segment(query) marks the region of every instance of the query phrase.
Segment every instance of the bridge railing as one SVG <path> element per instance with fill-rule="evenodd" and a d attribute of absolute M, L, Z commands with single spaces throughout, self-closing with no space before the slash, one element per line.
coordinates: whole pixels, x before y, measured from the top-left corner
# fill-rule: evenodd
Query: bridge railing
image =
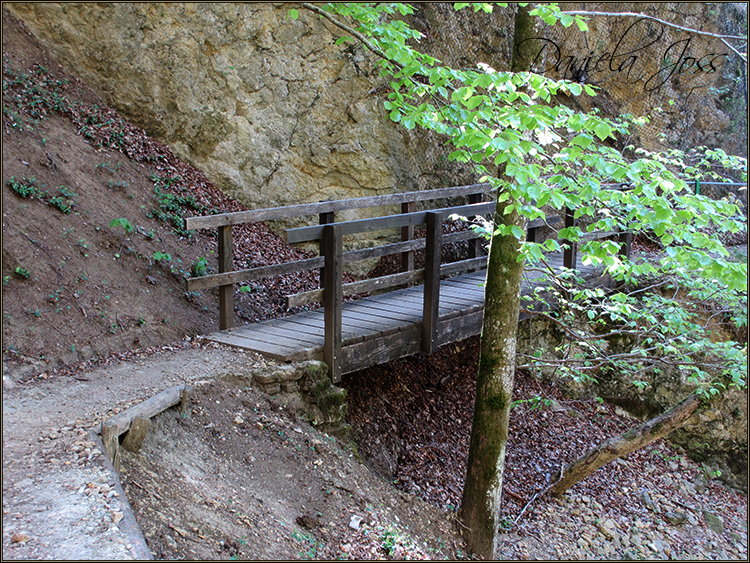
<path fill-rule="evenodd" d="M 422 350 L 430 354 L 436 349 L 440 278 L 480 269 L 486 267 L 486 257 L 479 255 L 480 237 L 471 230 L 443 234 L 442 223 L 452 214 L 473 217 L 494 213 L 495 201 L 484 201 L 492 189 L 488 183 L 472 185 L 264 209 L 190 218 L 186 219 L 186 229 L 218 228 L 218 273 L 186 280 L 187 292 L 219 287 L 220 330 L 234 327 L 234 284 L 279 275 L 321 269 L 321 289 L 287 296 L 287 306 L 291 308 L 313 302 L 323 302 L 325 323 L 324 359 L 328 364 L 334 381 L 338 381 L 342 339 L 342 297 L 424 281 L 422 336 Z M 319 224 L 285 230 L 286 243 L 318 242 L 320 251 L 319 257 L 241 270 L 233 270 L 232 226 L 250 222 L 292 218 L 307 215 L 318 215 Z M 401 254 L 401 272 L 377 278 L 343 284 L 344 266 L 355 261 L 382 257 L 393 254 Z M 402 241 L 370 248 L 344 251 L 343 236 L 387 229 L 400 229 Z M 335 213 L 348 210 L 395 205 L 402 206 L 399 214 L 337 223 Z M 466 260 L 440 265 L 442 245 L 461 241 L 469 241 L 469 254 Z M 468 203 L 426 211 L 414 211 L 416 203 L 448 199 L 466 196 Z M 558 215 L 533 220 L 527 224 L 527 240 L 537 241 L 540 229 L 550 222 L 560 221 Z M 564 266 L 575 268 L 576 244 L 569 244 L 564 257 Z M 414 269 L 414 251 L 425 247 L 425 268 Z M 426 224 L 426 238 L 414 239 L 414 228 Z M 572 226 L 575 222 L 573 212 L 565 210 L 565 226 Z"/>
<path fill-rule="evenodd" d="M 358 285 L 348 284 L 343 290 L 345 296 L 420 280 L 420 273 L 414 271 L 414 251 L 426 245 L 424 239 L 414 239 L 414 227 L 420 224 L 419 219 L 425 217 L 414 213 L 415 203 L 466 196 L 471 204 L 480 203 L 490 191 L 489 183 L 473 185 L 342 200 L 255 210 L 190 218 L 186 219 L 186 229 L 218 228 L 218 243 L 219 273 L 187 280 L 186 287 L 189 292 L 219 286 L 220 304 L 220 326 L 221 330 L 233 327 L 233 288 L 234 284 L 282 274 L 288 274 L 319 268 L 324 275 L 324 248 L 321 243 L 320 257 L 242 270 L 233 270 L 232 237 L 231 226 L 257 221 L 266 221 L 312 215 L 319 215 L 319 225 L 288 230 L 286 242 L 321 241 L 323 225 L 335 224 L 337 212 L 373 207 L 400 205 L 403 214 L 343 223 L 346 234 L 401 227 L 402 242 L 342 253 L 342 264 L 394 254 L 401 254 L 402 276 L 383 280 L 366 280 Z M 288 307 L 321 300 L 324 284 L 321 275 L 321 290 L 288 297 Z M 490 208 L 476 208 L 468 206 L 443 207 L 444 213 L 483 214 L 491 212 Z M 448 234 L 448 242 L 478 239 L 477 235 L 471 231 Z M 476 258 L 479 243 L 470 245 L 470 258 Z"/>

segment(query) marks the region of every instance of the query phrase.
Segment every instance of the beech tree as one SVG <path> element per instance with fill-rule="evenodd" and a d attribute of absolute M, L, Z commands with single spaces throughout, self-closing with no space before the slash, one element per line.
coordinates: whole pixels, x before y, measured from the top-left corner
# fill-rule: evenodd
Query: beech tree
<path fill-rule="evenodd" d="M 324 17 L 343 32 L 337 42 L 358 41 L 373 53 L 389 88 L 384 105 L 393 121 L 408 129 L 419 127 L 439 133 L 452 148 L 450 159 L 472 165 L 495 188 L 497 206 L 493 224 L 485 228 L 490 241 L 476 398 L 466 478 L 460 514 L 468 550 L 489 560 L 495 555 L 509 417 L 516 364 L 516 335 L 520 306 L 520 291 L 524 269 L 541 269 L 557 284 L 556 304 L 562 313 L 539 312 L 564 325 L 563 314 L 596 323 L 604 312 L 615 330 L 635 336 L 629 358 L 606 354 L 605 334 L 594 335 L 572 322 L 568 326 L 577 354 L 562 359 L 558 365 L 581 377 L 593 373 L 606 362 L 633 365 L 632 358 L 655 358 L 689 374 L 696 386 L 695 396 L 683 401 L 660 428 L 674 429 L 702 401 L 722 393 L 729 385 L 743 386 L 747 369 L 747 350 L 733 343 L 712 343 L 704 328 L 692 321 L 690 312 L 673 303 L 671 308 L 659 308 L 659 299 L 644 300 L 636 287 L 646 279 L 674 278 L 677 274 L 694 283 L 710 284 L 721 297 L 747 300 L 747 263 L 733 261 L 719 238 L 706 232 L 746 233 L 746 225 L 735 202 L 705 198 L 690 188 L 685 179 L 704 172 L 682 152 L 654 153 L 635 147 L 621 151 L 613 141 L 627 137 L 634 120 L 576 111 L 558 102 L 558 96 L 596 96 L 596 89 L 588 84 L 553 79 L 524 70 L 519 63 L 502 72 L 479 60 L 474 69 L 453 68 L 417 50 L 421 34 L 408 26 L 404 18 L 415 11 L 407 3 L 302 4 L 298 6 Z M 592 290 L 575 283 L 575 272 L 557 272 L 546 263 L 546 254 L 580 242 L 581 261 L 599 266 L 619 284 L 614 291 Z M 622 242 L 615 240 L 581 240 L 586 231 L 615 231 L 649 234 L 667 249 L 660 263 L 629 260 L 620 255 Z M 524 222 L 545 217 L 549 210 L 573 209 L 580 224 L 568 225 L 542 244 L 525 240 Z M 516 33 L 523 34 L 537 16 L 549 24 L 576 25 L 584 32 L 587 28 L 583 13 L 563 13 L 556 5 L 517 8 Z M 658 434 L 651 425 L 623 437 L 627 444 L 605 444 L 609 457 L 593 454 L 567 473 L 582 476 L 632 446 L 638 447 Z M 702 160 L 741 170 L 746 182 L 746 162 L 715 149 L 700 151 Z M 471 8 L 478 18 L 493 8 L 489 4 L 455 4 L 456 9 Z M 540 367 L 553 360 L 532 357 L 519 359 L 531 367 Z M 560 475 L 556 493 L 571 485 Z M 611 183 L 627 185 L 629 189 L 608 189 Z M 300 10 L 292 9 L 289 16 L 297 20 Z"/>

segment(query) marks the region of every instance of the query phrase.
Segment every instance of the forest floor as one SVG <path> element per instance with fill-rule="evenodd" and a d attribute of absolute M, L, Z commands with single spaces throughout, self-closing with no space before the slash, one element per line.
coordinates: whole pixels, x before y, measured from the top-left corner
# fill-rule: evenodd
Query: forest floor
<path fill-rule="evenodd" d="M 119 559 L 123 558 L 280 559 L 465 558 L 456 514 L 466 462 L 476 368 L 476 339 L 453 345 L 432 356 L 414 356 L 345 377 L 354 441 L 339 441 L 321 433 L 252 386 L 252 372 L 269 362 L 257 356 L 204 341 L 197 336 L 217 330 L 216 292 L 185 293 L 183 282 L 203 257 L 214 267 L 215 234 L 179 232 L 182 215 L 244 209 L 218 191 L 199 171 L 178 160 L 170 150 L 121 118 L 75 77 L 66 73 L 25 28 L 3 10 L 3 559 Z M 712 478 L 712 473 L 660 441 L 601 470 L 559 499 L 535 496 L 546 486 L 547 475 L 591 445 L 636 423 L 614 407 L 591 400 L 568 400 L 553 388 L 522 373 L 518 374 L 504 491 L 503 533 L 499 559 L 747 559 L 747 500 Z M 124 454 L 122 476 L 113 476 L 88 431 L 117 413 L 180 382 L 197 386 L 186 418 L 169 409 L 155 418 L 139 455 Z M 283 295 L 317 287 L 317 275 L 274 278 L 235 295 L 240 321 L 250 322 L 283 314 Z M 307 254 L 286 244 L 265 224 L 252 224 L 234 231 L 236 268 L 297 259 Z"/>

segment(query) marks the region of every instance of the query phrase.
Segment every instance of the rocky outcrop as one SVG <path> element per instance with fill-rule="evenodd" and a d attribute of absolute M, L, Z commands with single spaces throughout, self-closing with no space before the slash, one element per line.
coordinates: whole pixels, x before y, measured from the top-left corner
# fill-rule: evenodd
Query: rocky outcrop
<path fill-rule="evenodd" d="M 333 45 L 340 34 L 318 17 L 303 11 L 297 22 L 288 17 L 288 5 L 224 3 L 129 3 L 27 4 L 8 6 L 73 71 L 102 94 L 104 100 L 152 135 L 164 141 L 183 159 L 201 168 L 220 189 L 252 208 L 372 195 L 470 182 L 467 171 L 446 172 L 446 161 L 418 135 L 404 134 L 384 115 L 382 81 L 372 63 L 372 56 L 353 44 Z"/>
<path fill-rule="evenodd" d="M 328 376 L 328 368 L 325 363 L 318 361 L 307 361 L 296 364 L 269 367 L 253 373 L 253 381 L 266 393 L 273 395 L 275 402 L 291 410 L 303 413 L 312 424 L 323 431 L 344 439 L 349 438 L 350 426 L 345 420 L 347 409 L 347 390 L 340 387 L 334 386 Z"/>
<path fill-rule="evenodd" d="M 471 169 L 448 163 L 441 141 L 423 132 L 406 132 L 389 121 L 382 106 L 385 83 L 373 64 L 373 55 L 351 42 L 334 45 L 343 32 L 316 15 L 301 9 L 298 20 L 290 19 L 288 3 L 8 3 L 8 7 L 75 73 L 100 93 L 107 103 L 152 135 L 167 143 L 179 157 L 202 169 L 220 189 L 252 208 L 470 183 Z M 626 112 L 641 116 L 662 105 L 666 113 L 657 115 L 642 141 L 655 143 L 663 132 L 668 145 L 707 144 L 737 137 L 724 134 L 733 123 L 710 90 L 725 87 L 728 79 L 720 73 L 676 73 L 662 88 L 636 97 L 624 71 L 589 78 L 605 89 L 596 99 L 580 101 L 586 109 L 593 105 L 614 116 Z M 507 70 L 512 50 L 514 7 L 498 8 L 490 15 L 456 12 L 449 3 L 421 3 L 409 22 L 425 36 L 419 47 L 449 64 L 465 67 L 484 61 L 499 70 Z M 540 26 L 540 33 L 557 41 L 566 55 L 584 57 L 588 51 L 610 51 L 630 23 L 622 18 L 590 19 L 591 32 L 584 35 L 575 26 L 565 29 Z M 663 5 L 664 16 L 681 24 L 703 27 L 702 22 L 730 22 L 744 17 L 739 13 L 730 18 L 710 15 L 711 6 L 695 3 L 687 5 Z M 653 75 L 665 64 L 659 53 L 683 36 L 669 29 L 658 44 L 638 55 L 638 71 Z M 714 42 L 695 39 L 688 54 L 720 52 Z M 629 5 L 623 11 L 658 9 L 650 5 Z M 565 75 L 564 64 L 547 75 Z M 544 54 L 546 67 L 551 65 L 552 55 Z"/>

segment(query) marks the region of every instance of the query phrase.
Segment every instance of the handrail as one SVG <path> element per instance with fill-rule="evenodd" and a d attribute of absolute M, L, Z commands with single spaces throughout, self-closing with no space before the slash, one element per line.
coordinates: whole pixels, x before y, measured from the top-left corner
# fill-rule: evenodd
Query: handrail
<path fill-rule="evenodd" d="M 186 218 L 186 230 L 192 230 L 202 228 L 210 228 L 278 219 L 285 219 L 302 216 L 337 212 L 348 210 L 434 200 L 477 194 L 485 194 L 491 191 L 491 185 L 487 183 L 469 185 L 382 195 L 297 205 L 253 210 L 213 215 Z"/>
<path fill-rule="evenodd" d="M 426 224 L 428 214 L 432 212 L 439 212 L 444 217 L 450 214 L 464 214 L 468 216 L 477 216 L 494 212 L 495 202 L 487 202 L 439 209 L 428 212 L 405 213 L 398 215 L 391 215 L 382 217 L 340 222 L 343 235 L 349 235 L 364 232 L 371 232 L 381 230 Z M 318 225 L 285 230 L 285 240 L 288 244 L 321 240 L 323 236 L 324 225 Z"/>

